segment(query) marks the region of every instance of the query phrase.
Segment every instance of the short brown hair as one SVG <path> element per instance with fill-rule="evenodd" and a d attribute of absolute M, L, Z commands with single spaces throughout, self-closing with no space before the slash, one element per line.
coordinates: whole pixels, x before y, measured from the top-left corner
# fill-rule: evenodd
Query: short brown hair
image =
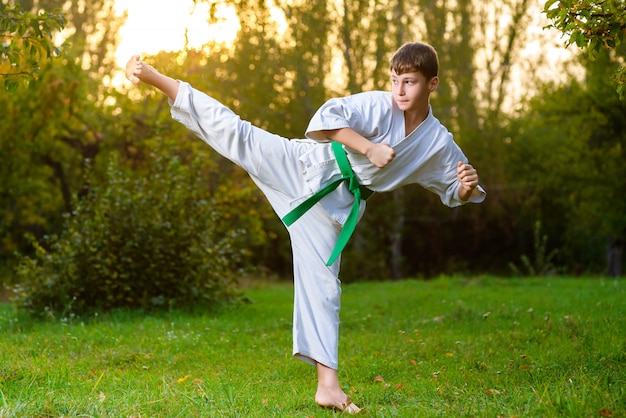
<path fill-rule="evenodd" d="M 418 42 L 413 42 L 405 44 L 396 51 L 390 61 L 390 69 L 399 74 L 410 72 L 420 72 L 429 80 L 438 75 L 439 63 L 437 53 L 433 47 L 427 44 Z"/>

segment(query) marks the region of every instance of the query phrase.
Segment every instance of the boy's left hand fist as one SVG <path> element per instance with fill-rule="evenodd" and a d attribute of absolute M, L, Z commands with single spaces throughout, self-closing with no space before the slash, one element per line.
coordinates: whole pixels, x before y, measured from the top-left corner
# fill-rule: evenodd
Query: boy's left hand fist
<path fill-rule="evenodd" d="M 457 167 L 457 176 L 461 184 L 464 188 L 468 190 L 472 190 L 476 188 L 478 184 L 478 175 L 476 169 L 472 165 L 464 163 L 461 161 L 459 161 Z"/>

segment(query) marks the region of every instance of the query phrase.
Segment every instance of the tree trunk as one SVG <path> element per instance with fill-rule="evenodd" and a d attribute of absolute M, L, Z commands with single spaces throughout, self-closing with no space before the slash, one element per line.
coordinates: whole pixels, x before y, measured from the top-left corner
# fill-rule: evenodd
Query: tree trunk
<path fill-rule="evenodd" d="M 395 281 L 403 278 L 403 238 L 405 226 L 404 189 L 397 189 L 392 194 L 394 213 L 393 229 L 390 234 L 391 246 L 391 259 L 392 277 Z"/>
<path fill-rule="evenodd" d="M 607 274 L 612 277 L 618 277 L 622 276 L 623 270 L 623 243 L 619 240 L 614 240 L 607 246 Z"/>

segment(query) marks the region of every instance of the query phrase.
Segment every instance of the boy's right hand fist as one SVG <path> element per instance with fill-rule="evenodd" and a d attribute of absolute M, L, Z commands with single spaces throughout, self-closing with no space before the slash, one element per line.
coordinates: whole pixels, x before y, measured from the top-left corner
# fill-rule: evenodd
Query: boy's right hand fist
<path fill-rule="evenodd" d="M 390 146 L 386 144 L 381 144 L 372 144 L 367 151 L 365 155 L 366 155 L 372 164 L 379 168 L 383 168 L 392 161 L 395 157 L 395 150 Z"/>
<path fill-rule="evenodd" d="M 139 84 L 141 80 L 138 76 L 140 75 L 143 69 L 143 63 L 141 60 L 139 55 L 133 55 L 127 63 L 126 66 L 126 78 L 134 84 Z"/>

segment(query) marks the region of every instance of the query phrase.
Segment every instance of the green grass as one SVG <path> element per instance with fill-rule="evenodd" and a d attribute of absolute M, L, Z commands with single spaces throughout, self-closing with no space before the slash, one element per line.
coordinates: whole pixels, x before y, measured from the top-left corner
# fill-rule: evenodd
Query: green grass
<path fill-rule="evenodd" d="M 373 417 L 583 417 L 626 417 L 626 280 L 564 278 L 509 280 L 482 277 L 473 279 L 443 278 L 427 282 L 364 283 L 344 286 L 340 348 L 340 376 L 346 392 Z M 39 323 L 17 315 L 10 305 L 0 305 L 0 417 L 195 417 L 328 417 L 341 415 L 314 405 L 315 380 L 314 368 L 291 357 L 291 324 L 292 288 L 287 285 L 270 285 L 245 292 L 255 303 L 216 312 L 187 313 L 178 311 L 153 315 L 122 311 L 88 320 L 69 318 Z"/>

